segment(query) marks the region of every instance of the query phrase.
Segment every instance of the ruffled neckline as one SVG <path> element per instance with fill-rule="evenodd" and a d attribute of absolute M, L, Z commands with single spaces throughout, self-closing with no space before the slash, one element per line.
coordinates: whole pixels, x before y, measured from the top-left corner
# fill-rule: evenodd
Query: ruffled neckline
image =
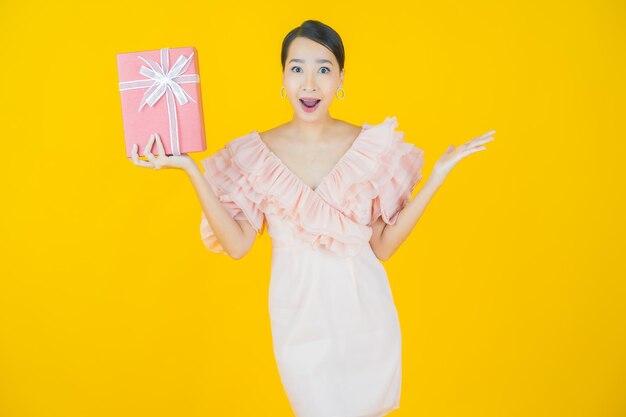
<path fill-rule="evenodd" d="M 253 130 L 250 134 L 259 144 L 272 159 L 296 181 L 303 187 L 307 188 L 311 193 L 318 193 L 330 177 L 340 170 L 344 161 L 355 149 L 359 144 L 359 142 L 363 136 L 363 134 L 371 125 L 364 123 L 361 127 L 360 131 L 349 147 L 339 159 L 334 166 L 322 179 L 318 185 L 314 188 L 305 183 L 296 173 L 284 163 L 282 159 L 273 152 L 262 139 L 259 132 L 257 130 Z"/>
<path fill-rule="evenodd" d="M 233 201 L 242 209 L 257 231 L 261 231 L 263 220 L 262 213 L 274 215 L 292 221 L 299 236 L 315 246 L 325 248 L 343 256 L 354 256 L 370 239 L 372 232 L 370 225 L 380 214 L 388 224 L 394 224 L 400 207 L 407 202 L 416 183 L 421 177 L 419 172 L 423 162 L 422 152 L 413 145 L 403 141 L 403 132 L 394 131 L 398 124 L 396 117 L 392 116 L 377 124 L 364 123 L 359 134 L 350 147 L 316 188 L 309 187 L 276 156 L 260 138 L 259 132 L 255 130 L 230 142 L 223 151 L 205 161 L 205 169 L 221 187 L 223 194 L 220 198 L 223 202 Z"/>
<path fill-rule="evenodd" d="M 229 145 L 234 162 L 245 172 L 259 180 L 255 182 L 254 188 L 260 193 L 266 195 L 271 190 L 276 193 L 276 198 L 281 199 L 281 195 L 289 190 L 304 198 L 304 200 L 316 200 L 323 205 L 327 205 L 345 214 L 355 220 L 355 213 L 350 210 L 349 200 L 352 194 L 350 189 L 376 175 L 386 180 L 390 173 L 389 168 L 379 172 L 382 160 L 390 151 L 397 141 L 402 141 L 403 133 L 394 133 L 398 123 L 396 116 L 389 116 L 377 124 L 363 123 L 359 134 L 350 147 L 315 189 L 305 184 L 261 139 L 257 129 L 232 141 Z M 377 188 L 370 188 L 370 191 L 362 190 L 374 198 L 373 191 Z M 395 153 L 396 158 L 408 152 L 406 147 L 403 152 Z M 367 214 L 363 212 L 356 217 L 362 218 Z"/>

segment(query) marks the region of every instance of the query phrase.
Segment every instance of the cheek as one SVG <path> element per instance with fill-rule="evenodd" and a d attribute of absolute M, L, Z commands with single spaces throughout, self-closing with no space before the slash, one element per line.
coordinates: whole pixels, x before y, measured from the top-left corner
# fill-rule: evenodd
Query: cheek
<path fill-rule="evenodd" d="M 332 91 L 334 92 L 339 85 L 339 79 L 332 77 L 327 76 L 325 77 L 320 77 L 319 81 L 318 82 L 320 87 L 324 89 L 326 91 Z"/>
<path fill-rule="evenodd" d="M 338 84 L 331 82 L 333 83 L 329 83 L 322 86 L 320 86 L 322 90 L 325 97 L 333 97 L 335 94 L 338 87 Z"/>
<path fill-rule="evenodd" d="M 283 77 L 283 85 L 287 88 L 297 88 L 298 82 L 298 81 L 297 77 L 291 76 L 288 74 Z"/>

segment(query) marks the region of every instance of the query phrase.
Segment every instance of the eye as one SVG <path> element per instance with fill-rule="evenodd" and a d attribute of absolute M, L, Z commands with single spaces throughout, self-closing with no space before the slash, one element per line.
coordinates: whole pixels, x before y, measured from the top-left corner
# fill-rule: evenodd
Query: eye
<path fill-rule="evenodd" d="M 295 71 L 297 68 L 297 70 L 301 70 L 301 68 L 299 66 L 295 66 L 291 68 L 291 71 L 297 73 L 302 71 Z M 321 67 L 320 70 L 325 69 L 326 71 L 321 73 L 326 74 L 332 71 L 327 67 Z"/>

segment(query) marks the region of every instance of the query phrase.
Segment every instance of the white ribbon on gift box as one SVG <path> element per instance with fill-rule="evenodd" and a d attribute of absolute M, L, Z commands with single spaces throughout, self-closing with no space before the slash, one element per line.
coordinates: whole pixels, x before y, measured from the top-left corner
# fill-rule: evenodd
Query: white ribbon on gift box
<path fill-rule="evenodd" d="M 181 54 L 175 64 L 169 70 L 169 48 L 163 48 L 159 51 L 161 55 L 161 65 L 152 60 L 138 56 L 151 67 L 142 66 L 139 71 L 140 74 L 149 78 L 118 83 L 120 91 L 144 88 L 148 88 L 142 98 L 138 111 L 140 111 L 146 103 L 153 107 L 165 93 L 167 105 L 170 133 L 171 148 L 173 155 L 180 155 L 178 121 L 175 102 L 173 97 L 175 96 L 181 106 L 189 102 L 188 97 L 191 101 L 196 102 L 179 84 L 188 83 L 199 83 L 199 74 L 182 75 L 187 69 L 192 61 L 193 51 L 188 58 Z"/>

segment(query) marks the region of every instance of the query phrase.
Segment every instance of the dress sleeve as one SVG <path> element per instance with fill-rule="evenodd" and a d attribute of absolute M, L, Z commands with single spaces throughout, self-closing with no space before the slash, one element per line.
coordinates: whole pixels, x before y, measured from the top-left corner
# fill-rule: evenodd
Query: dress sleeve
<path fill-rule="evenodd" d="M 254 183 L 250 177 L 250 173 L 245 171 L 237 164 L 231 149 L 228 145 L 209 157 L 200 161 L 205 171 L 203 175 L 222 204 L 234 220 L 247 220 L 258 234 L 262 234 L 266 225 L 263 212 L 260 207 L 263 198 L 254 188 Z M 203 211 L 201 211 L 200 233 L 202 242 L 209 251 L 223 254 L 227 254 L 214 233 Z"/>
<path fill-rule="evenodd" d="M 407 205 L 411 198 L 414 189 L 422 177 L 421 171 L 424 163 L 424 151 L 413 144 L 404 141 L 404 131 L 393 130 L 391 145 L 382 155 L 380 170 L 375 181 L 376 183 L 377 195 L 372 201 L 372 210 L 371 225 L 381 216 L 385 223 L 392 225 L 396 223 L 399 212 Z"/>

